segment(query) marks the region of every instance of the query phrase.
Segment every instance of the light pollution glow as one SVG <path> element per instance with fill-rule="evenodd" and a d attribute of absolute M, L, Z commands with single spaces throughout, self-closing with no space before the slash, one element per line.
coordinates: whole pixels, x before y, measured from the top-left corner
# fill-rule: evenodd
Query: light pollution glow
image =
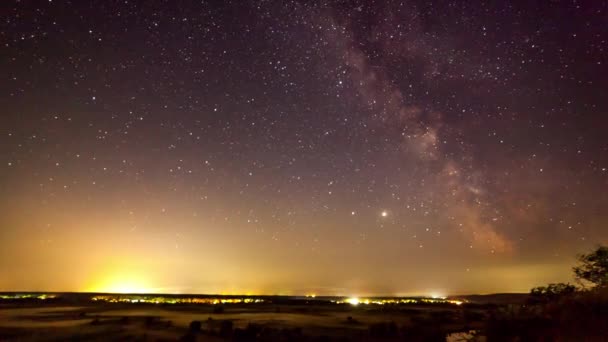
<path fill-rule="evenodd" d="M 148 293 L 330 295 L 369 298 L 374 296 L 449 295 L 503 292 L 526 292 L 537 285 L 571 281 L 574 256 L 608 240 L 608 121 L 608 65 L 605 61 L 605 16 L 594 7 L 595 2 L 550 6 L 550 12 L 527 0 L 505 7 L 503 2 L 455 2 L 449 12 L 424 1 L 360 1 L 361 7 L 345 2 L 296 0 L 287 2 L 234 1 L 136 4 L 129 1 L 91 7 L 87 1 L 20 1 L 6 7 L 0 72 L 4 77 L 0 121 L 0 291 L 84 291 Z M 543 15 L 544 30 L 538 30 L 537 11 Z M 562 26 L 564 16 L 574 20 Z"/>

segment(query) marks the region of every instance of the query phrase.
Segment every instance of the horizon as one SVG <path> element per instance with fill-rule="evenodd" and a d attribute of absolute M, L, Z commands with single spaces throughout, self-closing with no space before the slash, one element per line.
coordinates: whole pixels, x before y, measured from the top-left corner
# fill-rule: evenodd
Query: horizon
<path fill-rule="evenodd" d="M 498 293 L 490 293 L 482 294 L 478 293 L 466 294 L 454 294 L 402 295 L 364 295 L 360 296 L 344 295 L 288 294 L 224 294 L 202 293 L 163 293 L 141 292 L 130 293 L 108 292 L 73 292 L 51 291 L 0 291 L 0 295 L 59 295 L 107 296 L 146 297 L 154 296 L 163 297 L 197 297 L 212 298 L 216 297 L 220 298 L 224 297 L 229 298 L 257 298 L 272 297 L 297 298 L 305 300 L 345 299 L 350 300 L 354 299 L 358 300 L 373 299 L 435 299 L 439 300 L 469 297 L 484 297 L 517 295 L 528 296 L 530 292 Z M 0 298 L 0 300 L 5 299 L 32 299 L 30 298 Z M 47 297 L 43 299 L 55 299 L 55 297 Z"/>

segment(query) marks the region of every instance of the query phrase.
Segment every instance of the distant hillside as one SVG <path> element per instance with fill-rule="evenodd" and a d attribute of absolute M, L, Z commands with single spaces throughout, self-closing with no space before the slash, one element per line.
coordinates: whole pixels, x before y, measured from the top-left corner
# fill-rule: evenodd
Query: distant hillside
<path fill-rule="evenodd" d="M 457 296 L 472 303 L 483 304 L 521 304 L 525 302 L 528 297 L 528 293 L 499 293 L 497 294 L 477 295 L 473 295 Z"/>

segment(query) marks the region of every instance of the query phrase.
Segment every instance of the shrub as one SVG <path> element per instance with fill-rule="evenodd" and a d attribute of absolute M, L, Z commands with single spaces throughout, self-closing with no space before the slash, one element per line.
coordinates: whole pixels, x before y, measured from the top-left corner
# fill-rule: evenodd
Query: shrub
<path fill-rule="evenodd" d="M 193 320 L 195 321 L 190 322 L 189 326 L 189 330 L 192 332 L 200 332 L 202 327 L 202 322 L 197 320 Z"/>
<path fill-rule="evenodd" d="M 222 320 L 220 324 L 220 332 L 219 330 L 220 336 L 225 336 L 223 337 L 229 336 L 232 334 L 233 326 L 233 322 L 230 320 Z"/>

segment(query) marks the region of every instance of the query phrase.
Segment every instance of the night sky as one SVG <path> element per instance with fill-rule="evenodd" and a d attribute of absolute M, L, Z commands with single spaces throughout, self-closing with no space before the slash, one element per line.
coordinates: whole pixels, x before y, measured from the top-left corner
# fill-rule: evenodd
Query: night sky
<path fill-rule="evenodd" d="M 173 293 L 373 295 L 453 294 L 528 291 L 532 286 L 570 280 L 575 255 L 608 241 L 608 3 L 604 1 L 274 1 L 3 1 L 0 28 L 0 290 L 168 292 Z"/>

